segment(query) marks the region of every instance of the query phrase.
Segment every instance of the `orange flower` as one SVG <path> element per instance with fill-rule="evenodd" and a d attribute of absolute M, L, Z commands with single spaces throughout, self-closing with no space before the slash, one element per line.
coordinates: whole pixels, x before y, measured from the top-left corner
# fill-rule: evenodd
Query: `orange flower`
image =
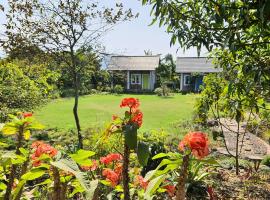
<path fill-rule="evenodd" d="M 30 112 L 26 112 L 22 114 L 23 118 L 32 117 L 33 114 Z"/>
<path fill-rule="evenodd" d="M 138 99 L 134 98 L 124 98 L 121 103 L 120 105 L 121 109 L 123 107 L 129 107 L 130 109 L 134 109 L 138 108 L 140 104 Z"/>
<path fill-rule="evenodd" d="M 140 128 L 142 124 L 143 113 L 138 109 L 132 114 L 132 119 L 130 120 L 134 123 L 136 123 Z"/>
<path fill-rule="evenodd" d="M 116 153 L 112 153 L 110 154 L 109 154 L 105 157 L 101 157 L 100 160 L 100 162 L 106 165 L 107 165 L 113 162 L 114 161 L 118 161 L 122 160 L 122 156 L 120 154 Z"/>
<path fill-rule="evenodd" d="M 178 148 L 180 151 L 184 151 L 185 146 L 186 147 L 190 149 L 192 151 L 193 155 L 199 159 L 201 159 L 208 155 L 209 153 L 208 143 L 208 139 L 206 134 L 202 132 L 191 132 L 187 134 L 179 144 Z"/>
<path fill-rule="evenodd" d="M 148 186 L 149 182 L 145 180 L 142 176 L 138 175 L 137 177 L 136 175 L 135 183 L 133 184 L 138 185 L 145 190 L 146 190 L 147 186 Z"/>
<path fill-rule="evenodd" d="M 102 175 L 106 177 L 106 180 L 110 182 L 112 187 L 115 187 L 118 183 L 120 179 L 120 176 L 114 171 L 110 169 L 104 169 L 102 173 Z"/>
<path fill-rule="evenodd" d="M 32 147 L 35 151 L 34 152 L 31 156 L 31 157 L 33 161 L 33 166 L 35 166 L 35 167 L 40 165 L 41 163 L 41 161 L 39 159 L 40 156 L 44 154 L 49 155 L 47 156 L 53 157 L 57 154 L 57 150 L 48 144 L 44 143 L 41 141 L 37 141 L 33 143 L 32 142 Z"/>

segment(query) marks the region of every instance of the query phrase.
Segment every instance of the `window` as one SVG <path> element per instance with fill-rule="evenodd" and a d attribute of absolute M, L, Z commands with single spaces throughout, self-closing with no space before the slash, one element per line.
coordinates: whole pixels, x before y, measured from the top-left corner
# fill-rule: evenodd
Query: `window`
<path fill-rule="evenodd" d="M 187 86 L 191 84 L 191 76 L 189 75 L 184 75 L 184 85 Z"/>
<path fill-rule="evenodd" d="M 131 74 L 131 84 L 141 84 L 141 74 Z"/>

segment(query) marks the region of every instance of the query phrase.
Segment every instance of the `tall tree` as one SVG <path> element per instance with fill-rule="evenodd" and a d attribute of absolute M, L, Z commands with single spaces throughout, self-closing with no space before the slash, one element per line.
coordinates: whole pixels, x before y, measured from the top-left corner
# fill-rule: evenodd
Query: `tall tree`
<path fill-rule="evenodd" d="M 64 61 L 73 80 L 74 98 L 73 114 L 75 119 L 78 137 L 78 144 L 79 148 L 83 148 L 83 139 L 81 133 L 81 127 L 78 114 L 79 93 L 80 81 L 81 77 L 79 76 L 85 65 L 81 65 L 80 56 L 85 52 L 83 51 L 90 48 L 97 50 L 99 46 L 99 40 L 103 35 L 114 27 L 119 22 L 132 19 L 134 16 L 130 9 L 125 10 L 122 4 L 116 4 L 114 8 L 103 7 L 96 2 L 80 0 L 47 0 L 43 1 L 35 0 L 9 0 L 9 9 L 6 14 L 7 21 L 6 28 L 6 38 L 2 39 L 2 44 L 8 53 L 11 48 L 15 48 L 23 42 L 32 45 L 37 45 L 44 50 L 49 52 L 62 62 Z"/>
<path fill-rule="evenodd" d="M 182 48 L 197 47 L 199 53 L 202 46 L 205 46 L 211 52 L 215 47 L 233 54 L 234 62 L 230 62 L 231 69 L 238 66 L 238 60 L 244 60 L 246 64 L 241 67 L 243 73 L 253 79 L 262 88 L 269 92 L 270 80 L 269 76 L 270 64 L 270 1 L 268 0 L 238 0 L 234 1 L 228 0 L 186 0 L 182 1 L 174 0 L 142 0 L 143 4 L 148 4 L 152 5 L 153 24 L 159 21 L 159 26 L 167 26 L 167 31 L 171 36 L 171 44 L 179 43 Z M 226 58 L 220 54 L 214 56 L 218 57 L 224 61 Z M 223 66 L 227 68 L 226 62 L 222 62 Z"/>
<path fill-rule="evenodd" d="M 159 21 L 159 26 L 167 26 L 167 31 L 171 36 L 171 44 L 179 43 L 182 48 L 197 47 L 199 55 L 202 46 L 205 46 L 214 58 L 215 64 L 223 68 L 224 73 L 219 75 L 225 80 L 224 85 L 220 89 L 220 93 L 213 90 L 220 87 L 220 79 L 205 80 L 206 84 L 201 100 L 202 105 L 206 102 L 206 108 L 214 107 L 212 114 L 218 117 L 217 113 L 227 107 L 226 117 L 233 119 L 238 123 L 238 131 L 236 131 L 236 154 L 232 156 L 236 158 L 236 172 L 238 175 L 238 161 L 239 153 L 238 149 L 239 139 L 239 126 L 241 122 L 251 120 L 244 117 L 246 113 L 258 114 L 260 108 L 265 109 L 265 105 L 264 100 L 270 96 L 270 0 L 264 0 L 185 0 L 181 1 L 177 0 L 142 0 L 143 4 L 148 4 L 152 5 L 152 9 L 153 23 Z M 226 102 L 220 106 L 212 106 L 215 105 L 221 105 L 219 97 L 221 92 L 226 94 L 222 100 Z M 219 121 L 221 128 L 226 126 Z"/>

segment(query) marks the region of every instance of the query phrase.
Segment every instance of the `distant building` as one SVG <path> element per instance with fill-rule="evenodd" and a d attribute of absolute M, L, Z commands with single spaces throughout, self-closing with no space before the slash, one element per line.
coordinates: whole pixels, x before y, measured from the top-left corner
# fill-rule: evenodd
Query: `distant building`
<path fill-rule="evenodd" d="M 125 73 L 126 75 L 126 85 L 125 90 L 128 91 L 140 92 L 143 91 L 153 91 L 155 86 L 156 80 L 156 69 L 159 65 L 160 58 L 158 54 L 157 56 L 112 56 L 108 66 L 108 70 L 112 73 L 112 77 L 115 70 L 116 71 L 121 71 Z"/>
<path fill-rule="evenodd" d="M 205 57 L 199 57 L 201 58 L 195 57 L 179 57 L 177 58 L 176 67 L 176 73 L 178 73 L 180 77 L 180 89 L 181 91 L 190 92 L 198 92 L 200 91 L 200 87 L 203 83 L 203 78 L 206 74 L 213 73 L 217 73 L 223 71 L 219 68 L 215 68 L 213 64 L 212 63 L 212 59 L 209 59 Z"/>

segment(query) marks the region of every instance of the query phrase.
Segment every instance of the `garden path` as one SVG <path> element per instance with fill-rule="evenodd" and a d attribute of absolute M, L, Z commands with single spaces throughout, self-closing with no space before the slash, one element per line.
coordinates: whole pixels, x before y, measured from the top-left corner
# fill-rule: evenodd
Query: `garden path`
<path fill-rule="evenodd" d="M 270 145 L 268 144 L 260 138 L 251 133 L 246 130 L 246 123 L 241 123 L 239 129 L 240 135 L 239 139 L 239 143 L 238 146 L 240 154 L 239 154 L 241 158 L 245 158 L 253 160 L 262 160 L 265 155 L 270 155 Z M 226 126 L 224 127 L 223 128 L 224 138 L 228 149 L 232 155 L 235 155 L 236 149 L 236 141 L 237 141 L 235 132 L 237 132 L 238 128 L 237 124 L 235 120 L 230 120 L 222 118 L 220 122 L 224 125 Z M 224 147 L 216 149 L 221 153 L 226 154 L 228 154 L 228 153 L 225 147 Z M 221 127 L 218 128 L 221 129 Z"/>

